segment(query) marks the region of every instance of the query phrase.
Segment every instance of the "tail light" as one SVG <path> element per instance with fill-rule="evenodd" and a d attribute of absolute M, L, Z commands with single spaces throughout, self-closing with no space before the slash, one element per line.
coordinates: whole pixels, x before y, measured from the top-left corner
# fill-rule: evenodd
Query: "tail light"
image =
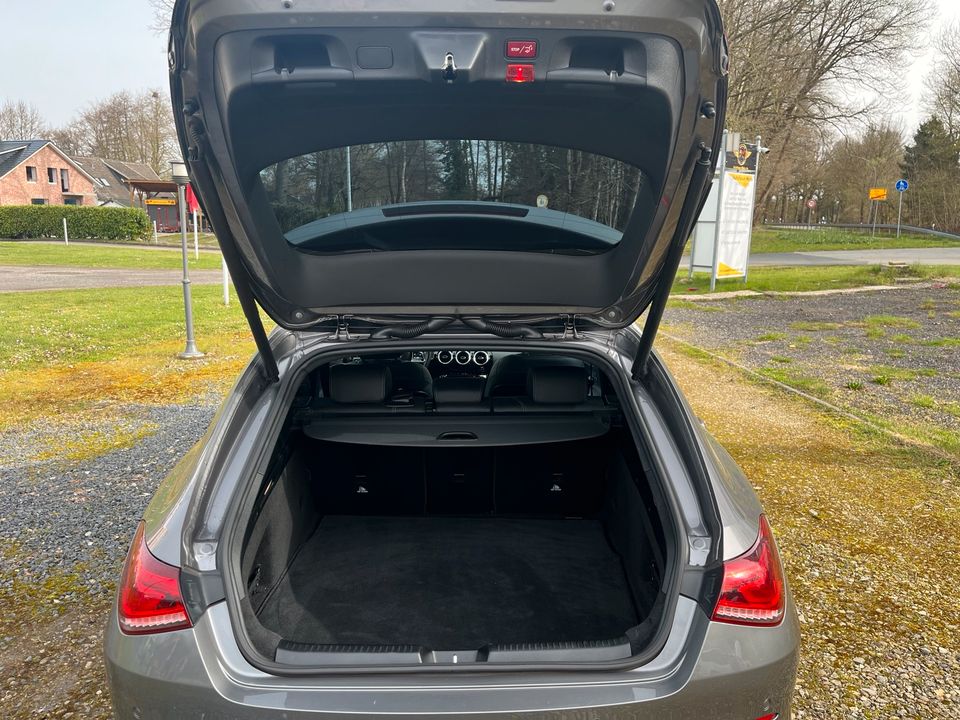
<path fill-rule="evenodd" d="M 141 522 L 134 537 L 123 571 L 118 600 L 118 617 L 121 630 L 127 634 L 149 634 L 192 627 L 186 611 L 180 589 L 178 568 L 163 563 L 150 553 L 144 538 L 144 524 Z"/>
<path fill-rule="evenodd" d="M 783 571 L 774 539 L 765 516 L 761 516 L 759 537 L 755 545 L 746 554 L 724 563 L 724 572 L 720 596 L 713 615 L 713 620 L 736 624 L 756 626 L 770 626 L 778 624 L 783 619 L 785 602 Z"/>

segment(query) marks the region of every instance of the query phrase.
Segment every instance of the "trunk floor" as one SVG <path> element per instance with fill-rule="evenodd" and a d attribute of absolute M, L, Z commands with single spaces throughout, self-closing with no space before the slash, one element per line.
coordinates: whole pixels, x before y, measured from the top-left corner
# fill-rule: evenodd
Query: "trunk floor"
<path fill-rule="evenodd" d="M 600 640 L 619 637 L 639 620 L 619 556 L 610 548 L 600 521 L 576 519 L 549 519 L 327 516 L 297 555 L 286 577 L 264 605 L 258 616 L 266 627 L 292 641 L 325 644 L 409 644 L 438 650 L 477 649 L 488 644 Z"/>

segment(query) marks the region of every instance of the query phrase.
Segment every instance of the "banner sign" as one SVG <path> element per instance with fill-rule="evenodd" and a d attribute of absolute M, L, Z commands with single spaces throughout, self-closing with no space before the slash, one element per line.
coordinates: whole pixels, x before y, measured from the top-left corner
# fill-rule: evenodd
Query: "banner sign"
<path fill-rule="evenodd" d="M 725 163 L 720 181 L 722 185 L 721 194 L 722 200 L 719 212 L 716 272 L 717 278 L 732 278 L 745 277 L 748 265 L 755 199 L 758 152 L 758 146 L 754 144 L 740 143 L 736 150 L 725 154 Z"/>
<path fill-rule="evenodd" d="M 886 188 L 871 188 L 869 191 L 869 199 L 872 201 L 886 201 L 887 199 L 888 192 Z"/>
<path fill-rule="evenodd" d="M 144 202 L 148 205 L 161 206 L 172 206 L 177 204 L 175 199 L 169 198 L 149 198 Z"/>

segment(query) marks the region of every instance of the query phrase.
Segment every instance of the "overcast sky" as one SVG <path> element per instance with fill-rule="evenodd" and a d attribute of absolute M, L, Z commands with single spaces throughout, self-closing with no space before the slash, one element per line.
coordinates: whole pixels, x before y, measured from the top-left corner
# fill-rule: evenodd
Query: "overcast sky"
<path fill-rule="evenodd" d="M 167 88 L 165 41 L 148 30 L 152 15 L 146 0 L 1 0 L 0 25 L 18 30 L 4 34 L 0 47 L 0 99 L 22 99 L 37 105 L 52 126 L 63 124 L 89 103 L 123 89 Z M 910 135 L 923 118 L 922 104 L 925 78 L 934 56 L 930 40 L 935 37 L 940 26 L 960 17 L 960 0 L 935 0 L 939 5 L 935 26 L 925 37 L 924 46 L 913 56 L 905 58 L 903 65 L 905 98 L 892 101 L 889 108 Z"/>

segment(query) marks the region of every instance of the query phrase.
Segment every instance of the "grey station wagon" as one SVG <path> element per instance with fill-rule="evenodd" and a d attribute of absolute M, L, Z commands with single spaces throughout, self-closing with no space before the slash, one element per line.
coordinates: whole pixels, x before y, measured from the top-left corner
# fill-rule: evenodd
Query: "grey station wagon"
<path fill-rule="evenodd" d="M 106 636 L 106 661 L 118 718 L 269 718 L 426 717 L 769 720 L 789 718 L 798 650 L 797 620 L 770 528 L 746 479 L 696 419 L 652 346 L 686 239 L 705 199 L 721 143 L 729 57 L 715 0 L 181 0 L 174 8 L 169 55 L 172 95 L 183 156 L 226 259 L 258 349 L 205 435 L 161 484 L 135 534 Z M 278 326 L 268 336 L 261 312 Z"/>

